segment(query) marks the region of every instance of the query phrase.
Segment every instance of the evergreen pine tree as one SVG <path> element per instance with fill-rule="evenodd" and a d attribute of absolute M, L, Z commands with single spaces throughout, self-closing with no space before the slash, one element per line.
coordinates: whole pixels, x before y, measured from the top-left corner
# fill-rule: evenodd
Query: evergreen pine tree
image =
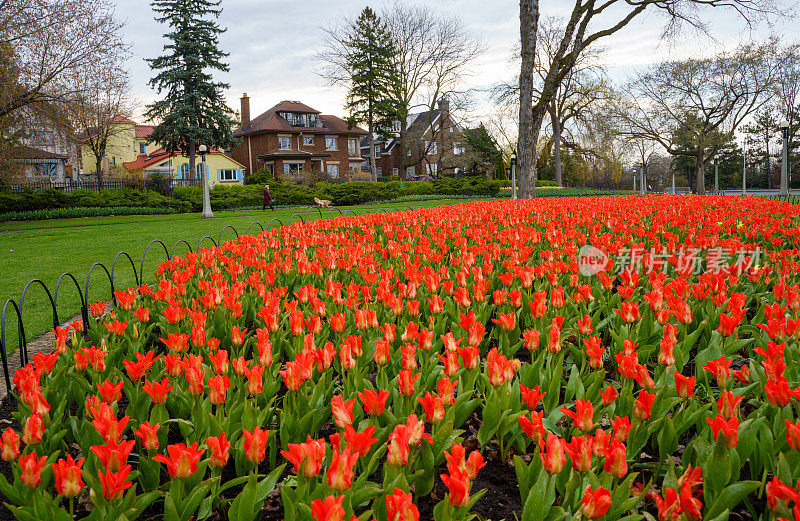
<path fill-rule="evenodd" d="M 349 112 L 348 125 L 352 127 L 360 123 L 367 125 L 370 156 L 370 170 L 373 181 L 377 181 L 376 162 L 373 139 L 376 124 L 391 120 L 393 111 L 389 101 L 390 97 L 388 91 L 393 71 L 390 60 L 396 50 L 388 28 L 370 7 L 366 7 L 355 22 L 351 25 L 344 43 L 347 50 L 347 67 L 350 79 L 346 108 Z"/>
<path fill-rule="evenodd" d="M 168 24 L 171 30 L 164 36 L 170 41 L 164 47 L 165 54 L 156 58 L 147 60 L 154 71 L 160 71 L 148 82 L 160 94 L 164 92 L 165 96 L 148 107 L 146 115 L 149 119 L 159 121 L 149 138 L 150 142 L 157 142 L 169 152 L 180 152 L 189 158 L 190 176 L 198 177 L 195 162 L 197 148 L 200 144 L 225 149 L 234 147 L 237 143 L 231 132 L 235 124 L 233 112 L 225 103 L 221 92 L 230 85 L 214 81 L 209 71 L 214 70 L 228 72 L 230 67 L 222 60 L 229 55 L 219 49 L 219 35 L 225 31 L 215 20 L 221 13 L 220 0 L 153 0 L 151 5 L 159 22 Z"/>

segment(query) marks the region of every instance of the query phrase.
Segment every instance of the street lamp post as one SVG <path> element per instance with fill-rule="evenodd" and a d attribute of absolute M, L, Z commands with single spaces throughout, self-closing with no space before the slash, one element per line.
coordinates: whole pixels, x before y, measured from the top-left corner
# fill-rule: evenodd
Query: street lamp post
<path fill-rule="evenodd" d="M 515 152 L 512 152 L 510 160 L 511 167 L 512 187 L 512 199 L 517 200 L 516 170 L 517 162 L 517 157 Z"/>
<path fill-rule="evenodd" d="M 780 195 L 788 195 L 788 147 L 789 125 L 789 121 L 785 120 L 780 123 L 780 127 L 782 131 L 782 155 L 781 174 Z"/>
<path fill-rule="evenodd" d="M 644 177 L 644 170 L 643 166 L 639 168 L 640 176 L 640 191 L 641 195 L 644 195 L 646 191 L 646 181 Z"/>
<path fill-rule="evenodd" d="M 716 193 L 720 192 L 719 191 L 718 161 L 718 157 L 714 156 L 715 181 L 714 188 Z"/>
<path fill-rule="evenodd" d="M 675 174 L 673 170 L 672 175 L 672 195 L 676 195 L 675 178 Z"/>
<path fill-rule="evenodd" d="M 202 144 L 197 148 L 201 156 L 202 171 L 203 189 L 203 204 L 202 217 L 213 217 L 213 213 L 210 204 L 210 197 L 208 185 L 206 158 L 206 154 L 208 151 L 207 145 Z"/>
<path fill-rule="evenodd" d="M 634 166 L 631 171 L 633 178 L 633 184 L 632 191 L 636 192 L 636 171 Z"/>
<path fill-rule="evenodd" d="M 746 139 L 743 143 L 743 172 L 742 191 L 742 195 L 745 196 L 747 195 L 746 180 L 746 151 L 747 153 L 746 144 Z"/>

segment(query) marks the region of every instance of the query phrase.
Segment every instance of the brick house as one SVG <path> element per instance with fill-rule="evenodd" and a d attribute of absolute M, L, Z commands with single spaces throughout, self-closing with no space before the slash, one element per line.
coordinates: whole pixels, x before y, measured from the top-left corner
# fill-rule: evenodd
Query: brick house
<path fill-rule="evenodd" d="M 434 178 L 443 173 L 458 174 L 464 167 L 465 140 L 463 128 L 455 121 L 449 110 L 449 101 L 441 100 L 435 110 L 408 115 L 406 135 L 408 145 L 405 159 L 400 156 L 398 144 L 400 128 L 399 122 L 395 122 L 388 139 L 382 139 L 377 133 L 374 138 L 374 151 L 376 155 L 376 169 L 377 177 L 393 176 L 398 177 L 402 169 L 407 180 Z M 367 138 L 362 138 L 361 143 L 362 155 L 365 159 L 364 168 L 368 171 L 370 150 Z"/>
<path fill-rule="evenodd" d="M 250 115 L 250 100 L 245 93 L 241 99 L 241 114 L 242 126 L 234 131 L 234 136 L 243 140 L 241 144 L 231 151 L 230 156 L 245 166 L 246 176 L 265 168 L 275 175 L 294 176 L 302 172 L 324 172 L 333 179 L 344 177 L 345 172 L 361 172 L 363 161 L 361 154 L 360 140 L 367 132 L 357 127 L 349 128 L 341 118 L 324 114 L 298 101 L 283 101 L 251 120 Z"/>

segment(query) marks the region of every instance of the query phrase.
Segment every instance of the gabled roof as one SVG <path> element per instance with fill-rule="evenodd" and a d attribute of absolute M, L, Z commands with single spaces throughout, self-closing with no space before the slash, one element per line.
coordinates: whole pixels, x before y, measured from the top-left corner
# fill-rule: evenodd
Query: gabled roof
<path fill-rule="evenodd" d="M 160 148 L 145 156 L 140 156 L 134 161 L 122 163 L 127 170 L 132 171 L 143 169 L 180 155 L 179 153 L 175 152 L 168 154 L 164 148 Z M 223 155 L 232 161 L 242 166 L 241 164 L 223 153 L 220 149 L 211 148 L 208 153 L 210 155 L 222 154 Z M 198 164 L 200 159 L 198 156 L 197 160 Z"/>
<path fill-rule="evenodd" d="M 149 125 L 140 125 L 136 124 L 135 127 L 135 139 L 146 139 L 152 132 L 155 126 Z"/>
<path fill-rule="evenodd" d="M 128 118 L 124 116 L 116 116 L 113 121 L 115 123 L 127 124 L 136 125 L 136 123 Z"/>
<path fill-rule="evenodd" d="M 298 101 L 282 101 L 253 119 L 247 124 L 237 129 L 233 132 L 234 138 L 261 132 L 304 132 L 350 134 L 363 135 L 367 132 L 358 127 L 348 128 L 346 122 L 336 116 L 328 115 L 323 115 L 318 111 Z M 292 125 L 277 113 L 289 112 L 317 114 L 323 126 L 319 127 L 300 127 Z"/>
<path fill-rule="evenodd" d="M 23 146 L 11 149 L 10 153 L 13 158 L 20 160 L 44 160 L 48 159 L 57 160 L 64 160 L 68 159 L 68 156 L 61 154 L 54 153 L 28 146 Z"/>

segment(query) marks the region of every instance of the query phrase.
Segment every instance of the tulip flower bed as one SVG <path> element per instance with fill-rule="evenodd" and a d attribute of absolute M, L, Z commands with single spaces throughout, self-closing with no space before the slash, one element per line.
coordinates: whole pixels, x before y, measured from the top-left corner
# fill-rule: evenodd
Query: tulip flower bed
<path fill-rule="evenodd" d="M 800 301 L 798 251 L 800 209 L 784 202 L 759 199 L 684 197 L 609 198 L 480 202 L 411 212 L 322 220 L 275 229 L 167 261 L 158 268 L 160 283 L 116 293 L 118 307 L 108 315 L 95 305 L 87 332 L 80 322 L 57 333 L 54 353 L 37 355 L 13 376 L 19 404 L 0 446 L 7 477 L 0 480 L 6 505 L 18 519 L 194 519 L 377 520 L 554 519 L 659 520 L 800 519 Z M 588 243 L 614 260 L 585 275 L 583 249 Z"/>

